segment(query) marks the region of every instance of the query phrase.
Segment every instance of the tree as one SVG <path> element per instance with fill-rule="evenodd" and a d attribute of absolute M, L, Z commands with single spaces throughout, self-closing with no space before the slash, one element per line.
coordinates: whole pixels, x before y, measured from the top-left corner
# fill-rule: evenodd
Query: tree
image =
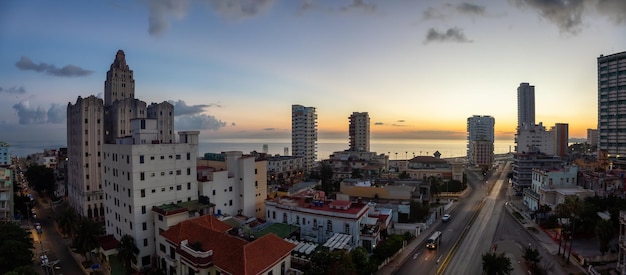
<path fill-rule="evenodd" d="M 410 176 L 406 171 L 402 171 L 402 172 L 398 174 L 398 178 L 401 179 L 409 179 L 410 177 Z"/>
<path fill-rule="evenodd" d="M 40 165 L 31 165 L 25 173 L 25 177 L 26 177 L 30 185 L 39 193 L 46 192 L 48 195 L 53 196 L 56 189 L 56 182 L 54 177 L 54 173 L 53 169 Z"/>
<path fill-rule="evenodd" d="M 367 252 L 364 247 L 359 246 L 350 252 L 352 260 L 356 268 L 356 273 L 359 275 L 370 275 L 374 273 L 377 269 L 375 265 L 371 262 L 370 263 L 369 257 Z"/>
<path fill-rule="evenodd" d="M 353 262 L 350 254 L 343 250 L 336 250 L 331 252 L 327 249 L 324 249 L 314 254 L 311 258 L 311 260 L 305 269 L 304 274 L 309 275 L 320 275 L 324 274 L 337 275 L 353 275 L 357 274 L 355 265 Z"/>
<path fill-rule="evenodd" d="M 78 227 L 78 222 L 79 218 L 77 213 L 73 207 L 69 206 L 65 206 L 61 211 L 61 212 L 57 218 L 57 224 L 60 229 L 63 233 L 65 235 L 72 237 L 76 234 Z"/>
<path fill-rule="evenodd" d="M 427 216 L 429 213 L 430 209 L 429 207 L 424 205 L 420 202 L 415 200 L 411 200 L 410 205 L 409 222 L 420 222 L 424 220 Z"/>
<path fill-rule="evenodd" d="M 536 269 L 537 265 L 540 261 L 541 257 L 538 250 L 529 246 L 525 248 L 523 257 L 526 261 L 526 262 L 530 263 L 531 269 Z"/>
<path fill-rule="evenodd" d="M 30 266 L 32 263 L 32 259 L 33 255 L 32 250 L 34 248 L 32 239 L 26 231 L 16 224 L 10 223 L 0 224 L 0 275 L 12 271 L 16 271 L 23 266 Z"/>
<path fill-rule="evenodd" d="M 99 243 L 98 240 L 100 236 L 104 234 L 104 228 L 98 223 L 94 221 L 87 219 L 82 219 L 79 224 L 77 233 L 75 238 L 73 241 L 73 245 L 77 250 L 80 253 L 87 259 L 90 260 L 90 255 L 92 250 L 98 247 Z"/>
<path fill-rule="evenodd" d="M 492 275 L 506 275 L 510 274 L 513 269 L 510 259 L 503 253 L 498 254 L 494 252 L 488 252 L 482 255 L 482 269 L 486 275 Z"/>
<path fill-rule="evenodd" d="M 594 229 L 595 236 L 597 237 L 599 244 L 599 249 L 603 256 L 609 249 L 609 243 L 612 238 L 614 233 L 614 229 L 611 222 L 608 220 L 600 219 L 596 225 Z"/>
<path fill-rule="evenodd" d="M 123 260 L 122 264 L 130 274 L 132 270 L 132 265 L 137 263 L 137 257 L 139 250 L 135 243 L 135 239 L 131 236 L 126 234 L 121 238 L 120 243 L 118 247 L 118 256 Z"/>

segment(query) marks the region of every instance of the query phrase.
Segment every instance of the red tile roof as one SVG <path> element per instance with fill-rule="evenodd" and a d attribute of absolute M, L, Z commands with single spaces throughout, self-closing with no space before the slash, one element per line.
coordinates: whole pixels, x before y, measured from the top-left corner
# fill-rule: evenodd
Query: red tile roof
<path fill-rule="evenodd" d="M 225 232 L 231 227 L 210 215 L 184 221 L 161 233 L 162 236 L 178 246 L 182 240 L 188 240 L 188 244 L 201 243 L 201 249 L 205 251 L 213 250 L 213 264 L 223 270 L 233 275 L 258 274 L 273 266 L 285 257 L 289 256 L 295 245 L 280 238 L 272 234 L 265 235 L 253 242 L 249 242 L 232 235 Z"/>
<path fill-rule="evenodd" d="M 98 241 L 102 249 L 106 250 L 105 251 L 113 249 L 117 249 L 120 243 L 113 235 L 107 235 L 99 238 Z"/>

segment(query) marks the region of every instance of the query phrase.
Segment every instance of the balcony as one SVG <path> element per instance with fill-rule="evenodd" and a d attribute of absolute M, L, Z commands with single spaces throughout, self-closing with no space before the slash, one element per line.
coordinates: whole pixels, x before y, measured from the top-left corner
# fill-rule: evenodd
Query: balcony
<path fill-rule="evenodd" d="M 212 265 L 212 259 L 213 251 L 211 250 L 207 251 L 203 251 L 198 247 L 195 248 L 190 245 L 187 240 L 181 241 L 180 248 L 178 252 L 181 256 L 181 261 L 184 261 L 197 268 L 207 267 Z"/>

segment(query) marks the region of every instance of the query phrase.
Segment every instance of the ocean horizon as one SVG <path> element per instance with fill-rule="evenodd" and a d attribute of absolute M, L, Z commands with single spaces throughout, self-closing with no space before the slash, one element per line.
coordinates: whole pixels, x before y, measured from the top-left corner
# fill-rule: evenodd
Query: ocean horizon
<path fill-rule="evenodd" d="M 466 156 L 467 140 L 433 139 L 378 139 L 370 141 L 370 151 L 380 154 L 389 154 L 391 160 L 412 158 L 413 156 L 426 155 L 432 156 L 436 151 L 440 152 L 442 158 L 462 157 Z M 267 153 L 273 155 L 288 155 L 292 153 L 290 139 L 201 139 L 198 148 L 198 155 L 202 156 L 206 153 L 219 153 L 227 151 L 240 151 L 244 153 L 257 152 L 264 152 L 264 148 L 267 147 Z M 19 157 L 25 157 L 31 154 L 43 152 L 44 149 L 56 149 L 68 146 L 59 142 L 9 142 L 12 154 Z M 327 159 L 333 152 L 348 150 L 348 139 L 319 139 L 317 146 L 317 159 Z M 494 154 L 501 154 L 514 151 L 514 140 L 495 140 L 494 145 Z M 287 147 L 287 154 L 284 153 Z"/>

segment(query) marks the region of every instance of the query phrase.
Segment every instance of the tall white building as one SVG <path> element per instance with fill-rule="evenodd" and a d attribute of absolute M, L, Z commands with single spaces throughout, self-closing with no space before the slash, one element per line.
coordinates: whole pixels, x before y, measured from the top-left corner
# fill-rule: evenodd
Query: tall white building
<path fill-rule="evenodd" d="M 116 138 L 131 136 L 131 120 L 138 118 L 152 118 L 157 119 L 158 138 L 156 140 L 161 143 L 173 143 L 173 106 L 166 102 L 151 105 L 149 109 L 145 102 L 135 98 L 135 84 L 133 73 L 126 62 L 124 51 L 119 50 L 106 75 L 106 79 L 104 83 L 104 100 L 91 96 L 86 98 L 78 97 L 76 104 L 68 103 L 67 114 L 68 166 L 68 196 L 71 205 L 83 216 L 101 220 L 104 213 L 102 209 L 102 202 L 103 198 L 101 176 L 101 145 L 107 143 L 112 144 L 116 142 Z"/>
<path fill-rule="evenodd" d="M 311 171 L 317 158 L 317 115 L 314 107 L 307 107 L 300 105 L 292 105 L 292 152 L 294 156 L 300 157 L 304 157 L 304 162 L 307 172 Z"/>
<path fill-rule="evenodd" d="M 568 123 L 556 123 L 551 129 L 550 131 L 553 132 L 554 142 L 554 150 L 553 154 L 559 156 L 563 157 L 567 155 L 569 151 L 569 140 Z"/>
<path fill-rule="evenodd" d="M 370 118 L 368 112 L 353 112 L 349 118 L 349 151 L 355 151 L 370 152 Z"/>
<path fill-rule="evenodd" d="M 530 126 L 524 126 L 519 129 L 515 136 L 516 148 L 516 153 L 540 152 L 551 155 L 555 154 L 554 153 L 554 131 L 547 131 L 544 125 L 540 122 L 539 124 Z"/>
<path fill-rule="evenodd" d="M 494 131 L 495 119 L 489 115 L 483 116 L 475 115 L 467 119 L 467 138 L 468 142 L 467 147 L 467 159 L 469 164 L 480 166 L 490 166 L 494 158 Z"/>
<path fill-rule="evenodd" d="M 249 217 L 264 218 L 264 211 L 265 207 L 264 202 L 267 197 L 267 160 L 256 160 L 254 156 L 248 155 L 244 155 L 239 151 L 231 151 L 220 154 L 205 154 L 205 158 L 197 161 L 199 193 L 209 198 L 210 202 L 215 204 L 215 210 L 218 215 L 243 215 Z"/>
<path fill-rule="evenodd" d="M 598 130 L 596 129 L 587 129 L 587 143 L 591 146 L 598 146 Z"/>
<path fill-rule="evenodd" d="M 67 112 L 67 159 L 68 196 L 69 204 L 82 216 L 98 220 L 103 220 L 104 216 L 103 201 L 101 166 L 102 145 L 104 142 L 103 130 L 104 116 L 104 109 L 103 100 L 92 95 L 85 98 L 79 96 L 75 104 L 68 103 Z"/>
<path fill-rule="evenodd" d="M 196 159 L 198 147 L 198 131 L 179 131 L 179 143 L 158 143 L 157 119 L 132 119 L 131 124 L 132 136 L 116 139 L 116 144 L 103 144 L 103 186 L 105 197 L 104 201 L 106 222 L 105 227 L 107 234 L 112 235 L 118 240 L 126 234 L 133 236 L 140 251 L 137 258 L 139 266 L 147 266 L 151 264 L 151 257 L 155 252 L 153 218 L 151 210 L 153 206 L 190 201 L 198 199 L 198 189 L 196 177 Z"/>
<path fill-rule="evenodd" d="M 517 89 L 518 111 L 518 128 L 524 125 L 533 126 L 535 125 L 535 87 L 530 85 L 529 83 L 521 83 Z"/>
<path fill-rule="evenodd" d="M 626 144 L 623 124 L 626 123 L 626 105 L 623 99 L 626 92 L 624 88 L 626 85 L 626 51 L 605 56 L 603 55 L 597 58 L 598 90 L 598 126 L 599 144 L 598 149 L 606 151 L 610 159 L 623 159 L 626 155 Z"/>

